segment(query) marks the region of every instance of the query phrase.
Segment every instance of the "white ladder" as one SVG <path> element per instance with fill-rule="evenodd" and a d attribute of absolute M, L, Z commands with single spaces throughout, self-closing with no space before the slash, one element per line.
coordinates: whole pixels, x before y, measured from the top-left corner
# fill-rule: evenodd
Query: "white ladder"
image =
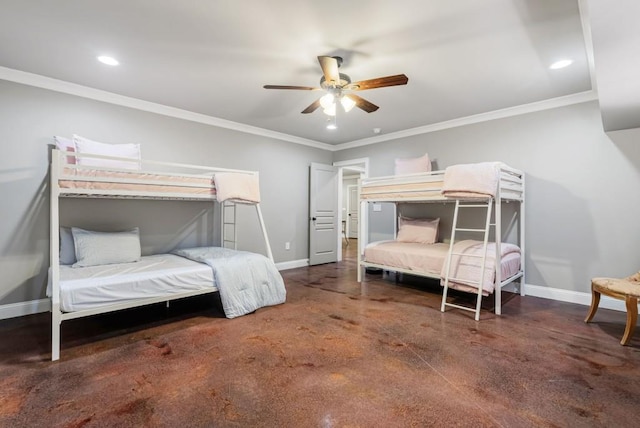
<path fill-rule="evenodd" d="M 495 226 L 495 223 L 491 223 L 491 218 L 493 202 L 493 198 L 489 197 L 486 201 L 475 201 L 471 203 L 466 203 L 460 200 L 456 200 L 449 251 L 446 262 L 444 288 L 441 307 L 441 312 L 445 311 L 446 306 L 449 306 L 460 309 L 475 312 L 475 320 L 479 322 L 482 295 L 485 273 L 489 232 L 491 226 Z M 479 281 L 472 281 L 451 277 L 451 262 L 454 255 L 460 257 L 473 257 L 482 259 L 480 275 Z M 447 302 L 447 297 L 449 286 L 449 281 L 457 282 L 472 286 L 477 286 L 477 300 L 475 309 L 470 307 L 463 306 Z M 484 234 L 482 254 L 472 254 L 454 253 L 453 249 L 457 232 L 471 232 Z M 482 208 L 487 210 L 485 225 L 484 229 L 468 228 L 458 228 L 458 218 L 459 210 L 467 208 Z"/>
<path fill-rule="evenodd" d="M 235 202 L 225 201 L 221 203 L 221 223 L 222 247 L 237 250 L 237 221 L 236 206 Z"/>

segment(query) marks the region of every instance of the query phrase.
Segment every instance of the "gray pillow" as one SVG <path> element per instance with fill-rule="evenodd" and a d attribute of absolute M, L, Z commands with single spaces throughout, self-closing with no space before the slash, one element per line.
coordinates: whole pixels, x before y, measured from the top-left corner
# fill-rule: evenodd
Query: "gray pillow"
<path fill-rule="evenodd" d="M 71 267 L 83 267 L 110 264 L 136 262 L 140 260 L 141 254 L 141 249 L 139 235 L 139 230 L 137 227 L 129 231 L 117 232 L 98 232 L 85 230 L 73 227 L 72 232 L 75 248 L 76 262 Z"/>
<path fill-rule="evenodd" d="M 73 237 L 70 227 L 60 227 L 60 231 L 59 233 L 60 239 L 59 262 L 62 265 L 71 265 L 76 262 L 75 249 Z"/>

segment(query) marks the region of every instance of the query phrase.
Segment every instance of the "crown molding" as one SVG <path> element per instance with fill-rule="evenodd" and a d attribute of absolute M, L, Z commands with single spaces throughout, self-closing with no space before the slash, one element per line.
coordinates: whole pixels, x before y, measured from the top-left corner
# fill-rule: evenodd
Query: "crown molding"
<path fill-rule="evenodd" d="M 370 145 L 392 140 L 488 121 L 597 100 L 597 92 L 593 90 L 518 106 L 493 111 L 409 129 L 341 144 L 333 145 L 223 119 L 117 94 L 44 76 L 0 66 L 0 79 L 117 105 L 166 116 L 190 121 L 297 144 L 333 152 Z"/>
<path fill-rule="evenodd" d="M 423 126 L 400 131 L 379 136 L 357 140 L 347 143 L 332 146 L 332 151 L 336 151 L 360 147 L 408 137 L 423 134 L 499 119 L 531 113 L 576 104 L 597 100 L 597 93 L 593 90 L 588 91 L 517 106 L 446 121 Z"/>
<path fill-rule="evenodd" d="M 325 150 L 333 151 L 333 146 L 328 144 L 244 124 L 172 107 L 121 95 L 40 75 L 4 67 L 0 67 L 0 79 L 31 86 L 122 106 L 166 116 L 190 121 L 241 132 L 293 143 Z"/>

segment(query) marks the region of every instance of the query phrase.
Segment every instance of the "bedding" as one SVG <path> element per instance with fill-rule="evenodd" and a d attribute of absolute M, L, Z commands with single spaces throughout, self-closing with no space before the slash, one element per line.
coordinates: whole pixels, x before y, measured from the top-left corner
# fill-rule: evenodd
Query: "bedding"
<path fill-rule="evenodd" d="M 214 279 L 218 287 L 224 311 L 227 318 L 233 318 L 250 313 L 262 307 L 284 303 L 286 299 L 286 292 L 283 280 L 274 263 L 269 259 L 259 254 L 218 247 L 199 247 L 187 249 L 176 250 L 172 253 L 189 259 L 209 265 L 213 272 Z"/>
<path fill-rule="evenodd" d="M 449 285 L 453 288 L 469 292 L 477 293 L 478 288 L 476 284 L 480 279 L 482 267 L 482 258 L 476 256 L 483 256 L 483 242 L 474 240 L 462 240 L 454 244 L 449 278 L 455 278 L 455 281 L 449 280 Z M 501 278 L 506 279 L 517 273 L 520 269 L 520 248 L 515 245 L 503 242 L 500 247 L 501 251 Z M 488 243 L 486 259 L 484 280 L 482 288 L 484 296 L 493 292 L 495 287 L 495 263 L 496 247 L 495 243 Z M 442 266 L 441 278 L 445 278 L 446 272 L 446 265 Z"/>
<path fill-rule="evenodd" d="M 412 270 L 432 277 L 439 278 L 444 263 L 449 249 L 449 244 L 441 243 L 428 244 L 400 242 L 392 240 L 393 241 L 380 241 L 371 243 L 365 248 L 364 259 L 366 262 L 395 267 L 408 270 Z"/>
<path fill-rule="evenodd" d="M 370 263 L 413 271 L 420 275 L 436 278 L 444 278 L 444 271 L 449 248 L 449 243 L 437 243 L 428 245 L 417 243 L 410 243 L 394 241 L 379 241 L 367 245 L 364 252 L 364 261 Z M 451 277 L 477 282 L 480 278 L 481 258 L 475 257 L 452 256 L 452 264 Z M 501 243 L 501 279 L 506 279 L 518 273 L 520 269 L 520 249 L 515 244 Z M 494 291 L 495 270 L 495 244 L 491 242 L 488 246 L 486 274 L 482 294 L 487 295 Z M 465 240 L 454 244 L 454 253 L 459 252 L 470 254 L 481 254 L 483 244 L 481 241 Z M 450 287 L 463 291 L 476 293 L 478 287 L 449 280 Z"/>
<path fill-rule="evenodd" d="M 138 170 L 142 167 L 140 166 L 141 153 L 139 144 L 108 144 L 95 141 L 77 135 L 73 135 L 73 141 L 76 153 L 81 154 L 87 154 L 127 158 L 132 160 L 127 160 L 107 159 L 91 157 L 78 157 L 76 161 L 78 165 L 117 168 Z"/>
<path fill-rule="evenodd" d="M 72 232 L 70 227 L 60 227 L 59 235 L 60 237 L 60 243 L 59 260 L 61 265 L 73 265 L 77 260 L 75 254 L 75 247 Z"/>
<path fill-rule="evenodd" d="M 423 156 L 415 158 L 399 158 L 395 159 L 395 167 L 394 169 L 395 175 L 403 175 L 420 173 L 431 172 L 431 162 L 427 153 Z"/>
<path fill-rule="evenodd" d="M 414 219 L 401 216 L 399 219 L 397 240 L 401 242 L 413 242 L 425 244 L 434 244 L 437 239 L 439 220 L 439 218 L 433 219 Z"/>
<path fill-rule="evenodd" d="M 481 197 L 496 196 L 500 174 L 500 162 L 482 162 L 484 163 L 454 165 L 446 168 L 444 175 L 442 189 L 442 193 L 445 197 L 458 198 L 476 198 Z"/>
<path fill-rule="evenodd" d="M 64 176 L 59 182 L 59 186 L 64 189 L 107 190 L 116 190 L 128 192 L 161 193 L 179 193 L 205 195 L 216 195 L 211 176 L 178 175 L 172 174 L 132 172 L 79 168 L 64 168 Z M 150 181 L 154 184 L 146 184 Z M 74 179 L 64 179 L 69 177 Z M 84 176 L 88 180 L 83 180 Z"/>
<path fill-rule="evenodd" d="M 141 254 L 141 248 L 139 234 L 139 230 L 137 227 L 130 230 L 118 232 L 103 232 L 91 231 L 73 227 L 71 228 L 75 249 L 76 262 L 71 267 L 84 267 L 111 264 L 136 262 L 140 260 Z"/>
<path fill-rule="evenodd" d="M 59 277 L 61 311 L 72 312 L 139 299 L 206 289 L 216 290 L 211 267 L 173 254 L 161 254 L 159 255 L 143 256 L 138 262 L 75 268 L 68 266 L 60 266 Z M 51 298 L 52 292 L 50 281 L 47 288 L 47 296 Z"/>
<path fill-rule="evenodd" d="M 260 203 L 260 197 L 258 174 L 223 173 L 216 173 L 214 179 L 217 195 L 217 199 L 221 202 L 228 200 L 236 200 L 255 203 Z"/>

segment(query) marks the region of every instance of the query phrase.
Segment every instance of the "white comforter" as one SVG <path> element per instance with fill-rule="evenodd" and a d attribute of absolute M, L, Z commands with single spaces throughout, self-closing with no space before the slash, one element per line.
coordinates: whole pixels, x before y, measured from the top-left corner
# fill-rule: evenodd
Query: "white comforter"
<path fill-rule="evenodd" d="M 250 313 L 262 307 L 284 303 L 286 299 L 286 292 L 283 279 L 272 261 L 260 254 L 217 247 L 201 247 L 195 248 L 176 250 L 174 254 L 199 262 L 207 264 L 212 268 L 215 282 L 219 290 L 224 311 L 227 318 L 233 318 Z"/>

